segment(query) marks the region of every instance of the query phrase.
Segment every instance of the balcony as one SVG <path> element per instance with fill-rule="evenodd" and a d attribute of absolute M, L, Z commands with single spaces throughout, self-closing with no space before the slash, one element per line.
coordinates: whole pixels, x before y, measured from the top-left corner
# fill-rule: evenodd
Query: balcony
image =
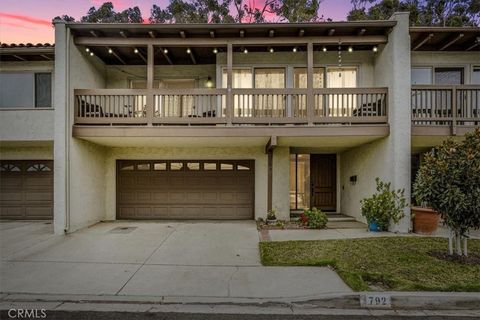
<path fill-rule="evenodd" d="M 313 126 L 332 125 L 387 124 L 387 88 L 325 88 L 321 89 L 231 89 L 147 89 L 79 89 L 74 90 L 75 100 L 74 122 L 75 126 L 164 126 L 168 125 L 185 126 L 221 126 L 258 125 L 267 126 L 290 125 L 308 125 Z"/>
<path fill-rule="evenodd" d="M 411 95 L 412 121 L 412 136 L 438 136 L 461 135 L 480 125 L 480 85 L 437 86 L 427 85 L 412 86 Z"/>

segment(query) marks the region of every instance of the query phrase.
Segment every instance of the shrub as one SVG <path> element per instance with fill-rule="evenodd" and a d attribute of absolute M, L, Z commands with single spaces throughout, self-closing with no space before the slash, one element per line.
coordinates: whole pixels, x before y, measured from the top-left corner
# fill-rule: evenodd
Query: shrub
<path fill-rule="evenodd" d="M 467 255 L 467 249 L 466 240 L 470 229 L 480 229 L 480 127 L 473 133 L 466 134 L 464 142 L 457 142 L 452 139 L 448 139 L 439 147 L 426 154 L 417 174 L 413 189 L 413 193 L 418 203 L 428 206 L 439 213 L 442 217 L 445 223 L 454 233 L 457 255 Z M 453 254 L 452 242 L 449 240 L 449 252 Z M 461 239 L 465 240 L 463 253 L 461 246 Z"/>
<path fill-rule="evenodd" d="M 325 213 L 321 211 L 321 210 L 314 207 L 314 208 L 306 210 L 300 215 L 300 221 L 301 223 L 309 228 L 316 229 L 320 229 L 325 228 L 328 221 L 328 219 Z"/>
<path fill-rule="evenodd" d="M 270 220 L 275 220 L 276 218 L 276 211 L 273 209 L 272 209 L 268 211 L 267 214 L 267 219 Z"/>
<path fill-rule="evenodd" d="M 368 222 L 376 222 L 381 230 L 387 230 L 391 221 L 398 223 L 404 216 L 404 210 L 407 205 L 407 202 L 404 196 L 404 189 L 391 190 L 391 183 L 382 182 L 378 177 L 375 180 L 377 193 L 373 194 L 370 198 L 361 199 L 361 212 Z"/>

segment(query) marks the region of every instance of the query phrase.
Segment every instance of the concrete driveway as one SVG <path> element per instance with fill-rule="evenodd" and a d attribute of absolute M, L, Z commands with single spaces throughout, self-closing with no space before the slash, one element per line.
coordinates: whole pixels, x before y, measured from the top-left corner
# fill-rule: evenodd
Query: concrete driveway
<path fill-rule="evenodd" d="M 104 295 L 144 297 L 204 297 L 228 299 L 232 298 L 283 298 L 310 297 L 328 293 L 346 293 L 351 291 L 331 269 L 316 267 L 264 267 L 260 264 L 258 248 L 259 236 L 254 222 L 145 222 L 118 221 L 114 222 L 99 223 L 89 228 L 64 236 L 52 236 L 52 226 L 43 222 L 0 222 L 0 243 L 1 255 L 0 286 L 2 293 Z"/>

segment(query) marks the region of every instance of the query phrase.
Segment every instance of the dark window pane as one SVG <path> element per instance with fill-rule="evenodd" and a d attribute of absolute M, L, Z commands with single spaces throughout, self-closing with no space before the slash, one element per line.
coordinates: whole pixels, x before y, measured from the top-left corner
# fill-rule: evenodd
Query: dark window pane
<path fill-rule="evenodd" d="M 35 73 L 35 107 L 40 108 L 47 108 L 52 107 L 51 85 L 51 73 Z"/>
<path fill-rule="evenodd" d="M 0 73 L 0 108 L 34 108 L 34 73 Z"/>
<path fill-rule="evenodd" d="M 435 84 L 440 85 L 458 85 L 463 84 L 463 68 L 436 68 L 435 71 Z"/>

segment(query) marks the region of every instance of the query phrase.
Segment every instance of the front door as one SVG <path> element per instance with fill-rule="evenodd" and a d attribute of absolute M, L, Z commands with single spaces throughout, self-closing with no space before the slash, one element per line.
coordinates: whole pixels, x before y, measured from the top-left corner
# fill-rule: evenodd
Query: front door
<path fill-rule="evenodd" d="M 330 154 L 326 155 L 320 154 L 312 154 L 310 158 L 311 182 L 311 207 L 315 207 L 325 211 L 336 211 L 336 154 Z"/>

